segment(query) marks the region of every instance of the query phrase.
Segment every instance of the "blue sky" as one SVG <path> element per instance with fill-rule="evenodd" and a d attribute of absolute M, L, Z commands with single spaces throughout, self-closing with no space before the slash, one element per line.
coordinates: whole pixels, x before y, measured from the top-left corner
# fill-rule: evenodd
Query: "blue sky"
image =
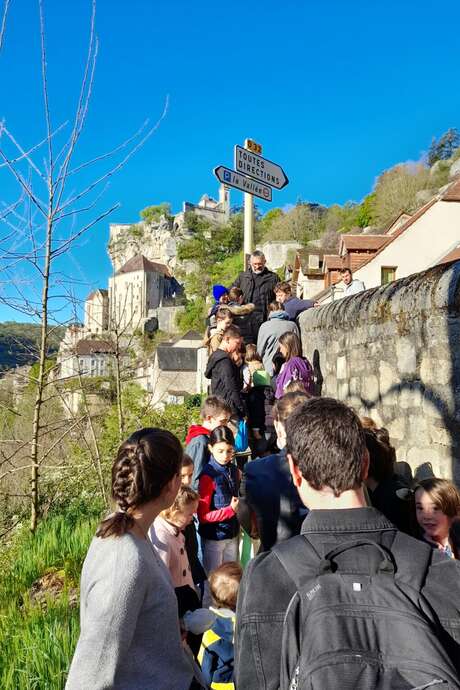
<path fill-rule="evenodd" d="M 218 188 L 211 169 L 218 164 L 231 166 L 233 146 L 249 136 L 263 143 L 265 156 L 283 165 L 291 182 L 282 192 L 274 192 L 273 207 L 294 203 L 298 198 L 328 204 L 362 199 L 371 189 L 377 174 L 398 162 L 418 159 L 433 137 L 460 123 L 458 32 L 460 4 L 451 2 L 444 12 L 438 3 L 424 1 L 352 2 L 332 1 L 325 3 L 288 0 L 247 3 L 173 0 L 99 0 L 97 6 L 97 32 L 100 43 L 95 85 L 87 123 L 77 158 L 80 162 L 112 147 L 135 131 L 147 116 L 155 122 L 169 93 L 169 110 L 157 133 L 114 179 L 105 197 L 105 206 L 120 202 L 121 208 L 89 233 L 72 251 L 61 267 L 82 282 L 76 293 L 80 298 L 95 285 L 105 286 L 111 268 L 105 252 L 109 222 L 135 222 L 142 207 L 168 200 L 177 211 L 184 200 L 197 201 L 204 192 L 215 196 Z M 0 56 L 0 116 L 21 143 L 28 147 L 43 135 L 37 8 L 36 0 L 12 0 L 4 49 Z M 44 0 L 47 23 L 49 79 L 53 117 L 57 124 L 70 116 L 74 105 L 86 49 L 90 9 L 90 0 Z M 11 200 L 12 189 L 4 170 L 0 176 L 0 200 Z M 5 307 L 0 307 L 0 320 L 16 317 Z M 242 196 L 234 191 L 231 202 L 239 204 Z"/>

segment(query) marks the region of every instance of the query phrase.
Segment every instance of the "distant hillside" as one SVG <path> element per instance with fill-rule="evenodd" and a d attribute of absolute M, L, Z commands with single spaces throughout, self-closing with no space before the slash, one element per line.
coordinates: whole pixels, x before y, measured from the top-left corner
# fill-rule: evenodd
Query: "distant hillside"
<path fill-rule="evenodd" d="M 0 372 L 19 366 L 27 364 L 31 364 L 37 361 L 40 336 L 40 326 L 35 324 L 28 323 L 8 322 L 4 322 L 0 324 Z M 50 337 L 50 350 L 49 355 L 55 353 L 64 334 L 65 328 L 60 327 L 55 329 Z"/>

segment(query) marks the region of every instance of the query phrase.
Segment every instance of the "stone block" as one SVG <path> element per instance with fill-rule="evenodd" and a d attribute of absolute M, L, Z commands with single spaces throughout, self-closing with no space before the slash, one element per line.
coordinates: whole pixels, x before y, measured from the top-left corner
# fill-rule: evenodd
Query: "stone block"
<path fill-rule="evenodd" d="M 413 341 L 408 338 L 401 338 L 396 341 L 396 353 L 398 369 L 401 374 L 412 375 L 416 373 L 416 368 L 417 364 L 416 357 L 416 352 Z"/>
<path fill-rule="evenodd" d="M 373 405 L 378 404 L 379 394 L 379 385 L 378 381 L 377 376 L 373 375 L 368 375 L 362 379 L 362 397 L 367 401 Z"/>
<path fill-rule="evenodd" d="M 452 444 L 452 435 L 448 429 L 442 426 L 431 425 L 430 430 L 431 441 L 434 443 L 449 447 L 450 448 Z"/>
<path fill-rule="evenodd" d="M 338 390 L 337 395 L 338 399 L 342 401 L 347 401 L 348 398 L 350 393 L 348 381 L 343 381 L 338 383 L 337 390 Z"/>
<path fill-rule="evenodd" d="M 436 475 L 439 469 L 440 461 L 440 456 L 437 450 L 430 446 L 417 446 L 413 445 L 409 450 L 407 454 L 407 461 L 411 467 L 414 475 L 419 479 L 425 478 L 431 475 Z"/>
<path fill-rule="evenodd" d="M 406 420 L 403 416 L 395 419 L 386 426 L 390 435 L 390 439 L 404 440 L 406 436 Z"/>
<path fill-rule="evenodd" d="M 347 364 L 347 359 L 345 355 L 342 355 L 337 358 L 336 370 L 337 372 L 337 378 L 340 382 L 341 379 L 347 379 L 348 377 Z"/>

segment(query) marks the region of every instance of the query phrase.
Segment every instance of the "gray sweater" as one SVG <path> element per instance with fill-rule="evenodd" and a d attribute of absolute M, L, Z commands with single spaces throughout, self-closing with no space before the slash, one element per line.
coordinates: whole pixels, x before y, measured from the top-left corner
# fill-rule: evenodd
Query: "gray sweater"
<path fill-rule="evenodd" d="M 279 347 L 279 338 L 285 333 L 292 332 L 299 336 L 299 330 L 295 322 L 289 320 L 289 315 L 283 311 L 275 311 L 269 313 L 268 320 L 262 324 L 259 330 L 257 342 L 257 351 L 261 356 L 265 370 L 272 376 L 273 374 L 273 359 Z"/>
<path fill-rule="evenodd" d="M 121 537 L 93 538 L 82 569 L 80 613 L 81 631 L 67 680 L 66 690 L 188 690 L 194 674 L 181 644 L 176 597 L 167 569 L 155 552 L 150 542 L 128 533 Z"/>

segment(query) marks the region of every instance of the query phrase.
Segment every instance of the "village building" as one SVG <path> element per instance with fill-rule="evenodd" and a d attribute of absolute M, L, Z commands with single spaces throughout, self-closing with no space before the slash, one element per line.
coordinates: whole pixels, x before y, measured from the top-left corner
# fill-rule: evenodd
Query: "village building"
<path fill-rule="evenodd" d="M 222 184 L 219 186 L 219 199 L 216 200 L 206 194 L 203 195 L 197 204 L 185 201 L 184 200 L 182 209 L 179 213 L 175 215 L 173 223 L 173 230 L 175 234 L 187 231 L 186 214 L 192 212 L 197 216 L 216 224 L 221 225 L 228 223 L 230 216 L 230 193 L 229 188 Z"/>
<path fill-rule="evenodd" d="M 86 334 L 99 334 L 107 331 L 109 323 L 109 301 L 108 290 L 104 289 L 96 289 L 89 294 L 85 302 L 84 326 Z"/>

